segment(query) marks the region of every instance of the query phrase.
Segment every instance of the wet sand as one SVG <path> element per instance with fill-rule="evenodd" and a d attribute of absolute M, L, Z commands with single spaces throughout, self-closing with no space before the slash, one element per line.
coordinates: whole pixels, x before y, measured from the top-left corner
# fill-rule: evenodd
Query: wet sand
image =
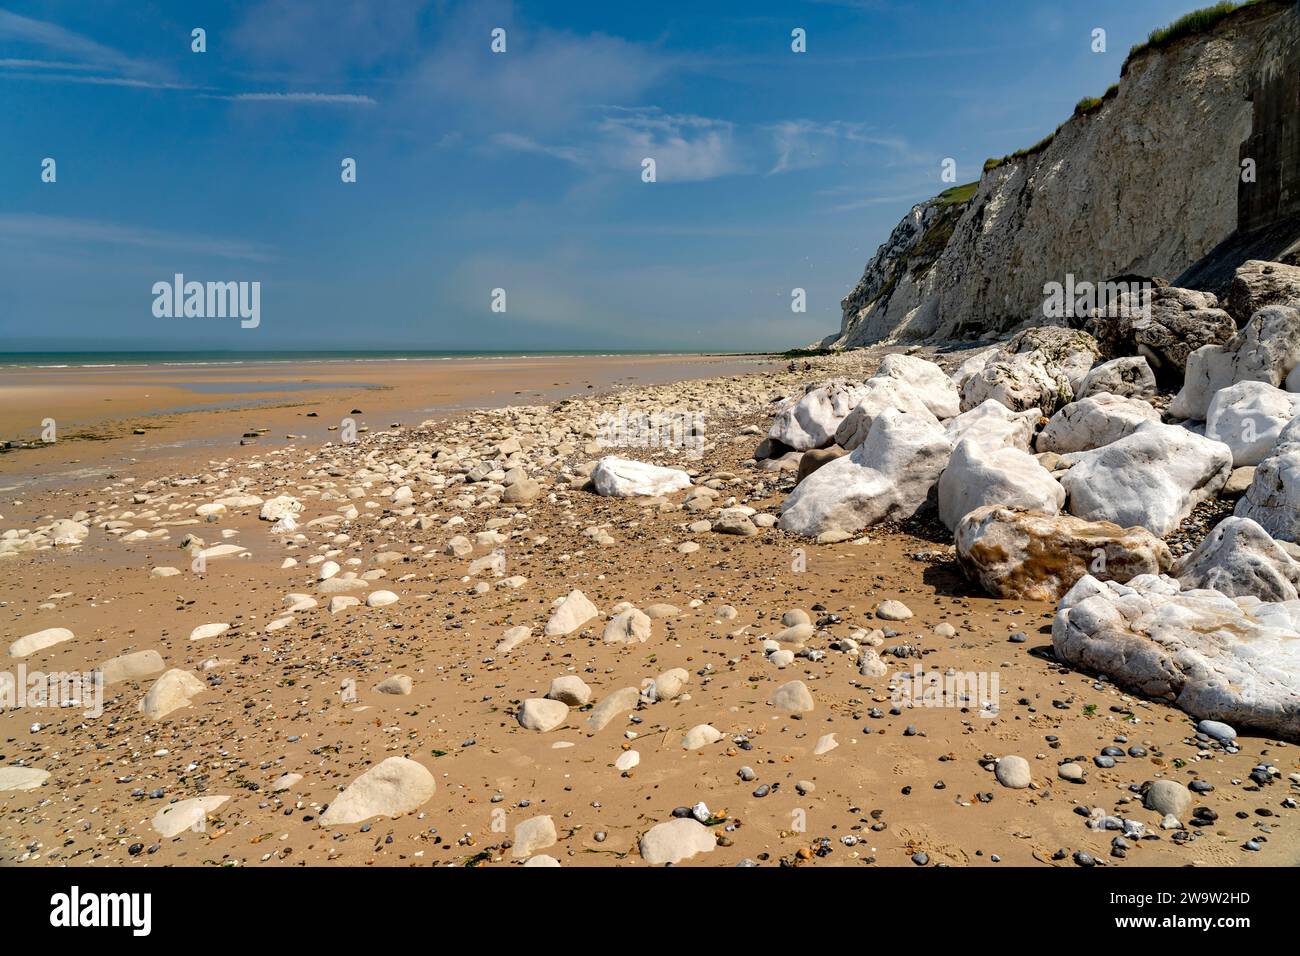
<path fill-rule="evenodd" d="M 548 401 L 618 388 L 748 372 L 773 365 L 769 356 L 663 355 L 594 355 L 390 360 L 202 366 L 122 366 L 114 368 L 0 368 L 0 440 L 40 440 L 45 419 L 55 420 L 56 443 L 0 453 L 0 493 L 67 480 L 89 480 L 114 467 L 158 461 L 176 462 L 202 448 L 213 454 L 250 454 L 249 448 L 282 446 L 291 440 L 321 442 L 336 439 L 339 423 L 350 416 L 360 428 L 381 429 L 472 409 Z M 243 434 L 261 432 L 254 445 L 239 445 Z"/>

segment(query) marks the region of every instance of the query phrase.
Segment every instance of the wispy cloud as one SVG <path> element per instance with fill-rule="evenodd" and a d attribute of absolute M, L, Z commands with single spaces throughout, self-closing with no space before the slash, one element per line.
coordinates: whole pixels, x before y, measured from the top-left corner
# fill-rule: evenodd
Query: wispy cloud
<path fill-rule="evenodd" d="M 129 76 L 146 77 L 155 74 L 155 67 L 148 63 L 131 57 L 113 48 L 66 29 L 54 23 L 21 16 L 8 11 L 0 10 L 0 39 L 11 43 L 26 44 L 69 57 L 79 64 Z"/>
<path fill-rule="evenodd" d="M 702 181 L 748 170 L 736 141 L 734 125 L 727 121 L 700 116 L 668 114 L 652 107 L 638 109 L 612 108 L 590 129 L 581 129 L 582 145 L 550 145 L 519 133 L 495 133 L 488 140 L 493 146 L 514 151 L 544 155 L 573 164 L 593 173 L 635 171 L 639 176 L 644 159 L 654 159 L 656 181 L 669 182 Z"/>
<path fill-rule="evenodd" d="M 330 105 L 376 106 L 378 101 L 367 95 L 338 93 L 304 92 L 243 92 L 229 95 L 220 95 L 212 97 L 238 102 L 295 103 Z"/>
<path fill-rule="evenodd" d="M 866 159 L 909 162 L 918 161 L 909 145 L 903 137 L 875 134 L 863 124 L 835 121 L 826 122 L 803 119 L 776 122 L 767 126 L 777 158 L 768 174 L 776 174 L 819 166 Z"/>
<path fill-rule="evenodd" d="M 727 121 L 692 115 L 672 115 L 653 110 L 638 112 L 625 112 L 608 115 L 598 126 L 604 154 L 613 162 L 631 168 L 639 167 L 644 158 L 654 158 L 657 178 L 664 182 L 705 180 L 744 171 L 746 167 L 736 147 L 734 125 Z"/>
<path fill-rule="evenodd" d="M 200 88 L 181 84 L 151 81 L 127 77 L 97 76 L 77 74 L 42 73 L 24 72 L 8 72 L 1 74 L 5 79 L 18 80 L 33 80 L 43 82 L 67 83 L 119 87 L 138 89 L 167 90 L 195 90 Z"/>
<path fill-rule="evenodd" d="M 276 257 L 259 245 L 240 240 L 165 231 L 101 221 L 35 214 L 0 214 L 0 240 L 13 240 L 31 243 L 95 244 L 165 250 L 249 261 L 272 261 Z"/>
<path fill-rule="evenodd" d="M 585 153 L 579 148 L 560 146 L 552 146 L 541 143 L 531 137 L 519 134 L 506 132 L 494 134 L 490 139 L 492 145 L 509 150 L 544 155 L 577 165 L 583 165 Z"/>
<path fill-rule="evenodd" d="M 9 69 L 45 69 L 73 71 L 78 70 L 91 70 L 96 69 L 95 65 L 66 61 L 53 61 L 30 59 L 0 58 L 0 68 Z"/>

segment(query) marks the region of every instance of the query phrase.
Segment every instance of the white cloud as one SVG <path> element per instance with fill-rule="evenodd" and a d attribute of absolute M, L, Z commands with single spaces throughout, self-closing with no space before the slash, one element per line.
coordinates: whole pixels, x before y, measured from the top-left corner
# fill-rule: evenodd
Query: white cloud
<path fill-rule="evenodd" d="M 877 160 L 883 155 L 888 160 L 917 161 L 908 143 L 900 137 L 873 134 L 864 124 L 836 121 L 826 122 L 803 119 L 780 121 L 767 127 L 777 158 L 768 174 L 774 174 L 868 158 Z"/>
<path fill-rule="evenodd" d="M 128 56 L 108 46 L 49 22 L 21 16 L 0 9 L 0 40 L 16 43 L 27 44 L 68 56 L 85 65 L 130 76 L 146 76 L 156 72 L 151 65 Z"/>
<path fill-rule="evenodd" d="M 609 163 L 638 170 L 644 158 L 654 158 L 658 180 L 664 182 L 700 181 L 746 171 L 735 142 L 735 128 L 731 122 L 692 115 L 676 115 L 647 110 L 636 112 L 625 111 L 606 116 L 598 125 L 601 152 Z"/>
<path fill-rule="evenodd" d="M 272 261 L 275 257 L 258 245 L 244 241 L 204 236 L 196 234 L 171 232 L 100 221 L 34 214 L 0 214 L 0 239 L 37 243 L 103 244 L 206 255 L 222 258 L 256 261 Z"/>
<path fill-rule="evenodd" d="M 574 147 L 552 146 L 541 143 L 528 136 L 507 132 L 494 134 L 489 140 L 495 146 L 514 151 L 534 153 L 544 155 L 581 166 L 584 160 L 584 152 Z"/>
<path fill-rule="evenodd" d="M 378 101 L 367 95 L 311 92 L 245 92 L 236 94 L 213 97 L 238 102 L 304 103 L 311 104 L 376 106 Z"/>

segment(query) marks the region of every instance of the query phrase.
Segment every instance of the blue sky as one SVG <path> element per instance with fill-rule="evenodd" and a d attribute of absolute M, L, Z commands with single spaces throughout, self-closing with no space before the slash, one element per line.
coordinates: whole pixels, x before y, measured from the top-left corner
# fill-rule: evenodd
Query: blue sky
<path fill-rule="evenodd" d="M 34 349 L 771 349 L 805 344 L 839 327 L 839 299 L 853 287 L 866 261 L 910 205 L 942 190 L 942 159 L 955 158 L 960 183 L 976 179 L 984 159 L 1030 145 L 1067 118 L 1075 102 L 1114 83 L 1129 46 L 1198 4 L 1184 0 L 959 0 L 552 2 L 356 0 L 0 2 L 0 351 Z M 253 330 L 221 318 L 155 318 L 151 288 L 177 273 L 189 280 L 261 282 L 261 324 Z M 357 160 L 357 183 L 340 181 L 344 157 Z M 1107 53 L 1090 51 L 1095 27 L 1107 30 Z M 806 289 L 807 312 L 790 311 L 793 288 Z M 506 53 L 491 52 L 491 30 L 506 30 Z M 205 29 L 207 52 L 191 52 L 192 29 Z M 45 157 L 57 162 L 57 182 L 40 181 Z M 807 53 L 790 50 L 794 28 L 806 31 Z M 657 182 L 642 182 L 644 157 L 655 158 Z M 506 290 L 506 312 L 490 310 L 495 288 Z"/>

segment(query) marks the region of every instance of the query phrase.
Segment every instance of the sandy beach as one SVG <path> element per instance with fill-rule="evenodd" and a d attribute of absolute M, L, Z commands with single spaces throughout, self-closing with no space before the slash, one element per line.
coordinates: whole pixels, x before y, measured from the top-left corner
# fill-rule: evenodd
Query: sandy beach
<path fill-rule="evenodd" d="M 324 442 L 336 437 L 341 420 L 351 418 L 362 428 L 388 428 L 395 422 L 407 424 L 468 409 L 551 400 L 629 386 L 748 371 L 765 360 L 757 356 L 659 355 L 593 355 L 297 362 L 197 364 L 102 367 L 0 368 L 0 440 L 39 443 L 47 419 L 55 420 L 55 443 L 0 453 L 0 491 L 42 483 L 89 478 L 116 464 L 185 459 L 203 449 L 243 455 L 242 435 L 257 433 L 256 445 L 278 447 L 294 440 Z"/>
<path fill-rule="evenodd" d="M 1244 732 L 1231 752 L 1197 737 L 1195 721 L 1172 705 L 1139 698 L 1055 660 L 1050 634 L 1054 602 L 993 599 L 960 572 L 949 533 L 930 516 L 824 545 L 771 526 L 797 476 L 753 458 L 771 422 L 771 402 L 824 379 L 872 374 L 889 348 L 814 359 L 805 368 L 745 358 L 628 357 L 412 363 L 271 372 L 37 372 L 6 375 L 6 428 L 45 414 L 117 437 L 5 454 L 4 530 L 77 517 L 89 531 L 79 543 L 7 554 L 0 647 L 48 632 L 58 641 L 3 661 L 8 671 L 114 672 L 97 718 L 78 708 L 23 708 L 0 713 L 4 765 L 45 773 L 32 789 L 0 790 L 0 865 L 516 865 L 542 856 L 566 866 L 639 866 L 656 860 L 646 834 L 694 814 L 710 834 L 680 865 L 909 866 L 1294 865 L 1300 857 L 1294 813 L 1278 805 L 1300 763 L 1295 746 Z M 701 411 L 702 448 L 596 445 L 600 423 L 620 411 Z M 618 499 L 591 491 L 592 461 L 610 451 L 690 471 L 696 491 Z M 995 676 L 996 705 L 899 706 L 898 683 L 918 668 Z M 1194 825 L 1166 831 L 1138 791 L 1154 778 L 1207 783 Z M 343 823 L 357 779 L 383 765 L 391 812 Z M 240 385 L 217 401 L 276 403 L 233 411 L 175 411 L 196 399 L 187 381 Z M 994 778 L 995 763 L 1013 753 L 1028 762 L 1031 785 L 1013 790 Z M 327 428 L 355 408 L 371 428 L 348 445 Z M 752 508 L 754 533 L 720 533 L 725 508 Z M 577 590 L 594 607 L 556 625 L 558 603 Z M 1281 786 L 1251 787 L 1251 769 L 1263 761 L 1281 770 Z M 1141 823 L 1118 851 L 1107 817 Z M 810 695 L 812 709 L 777 706 L 794 682 Z M 267 392 L 267 383 L 291 379 L 329 387 Z M 240 435 L 259 426 L 271 431 L 244 447 Z M 1077 782 L 1059 776 L 1065 763 L 1080 767 Z M 166 808 L 192 815 L 173 829 Z M 949 368 L 962 356 L 927 353 Z"/>

